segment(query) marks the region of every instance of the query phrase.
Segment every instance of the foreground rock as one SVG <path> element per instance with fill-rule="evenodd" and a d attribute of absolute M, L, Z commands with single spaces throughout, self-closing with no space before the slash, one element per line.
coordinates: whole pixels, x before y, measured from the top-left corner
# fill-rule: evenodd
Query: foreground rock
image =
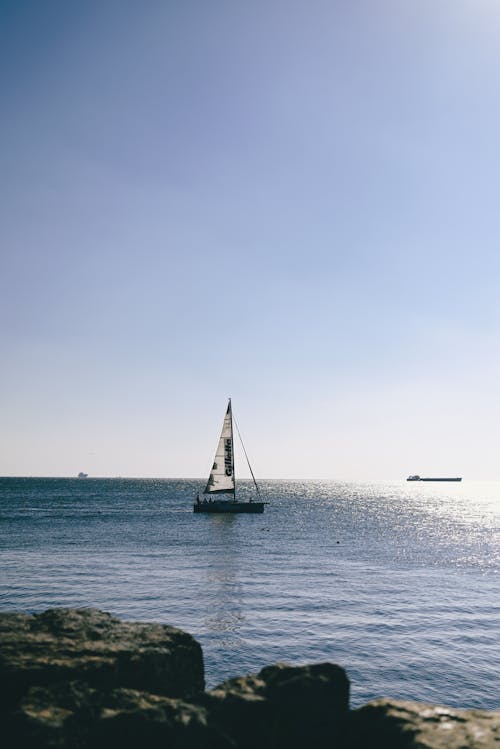
<path fill-rule="evenodd" d="M 2 746 L 26 749 L 106 749 L 110 747 L 150 749 L 289 749 L 377 749 L 500 749 L 500 712 L 460 710 L 412 702 L 378 700 L 349 712 L 349 683 L 343 668 L 327 663 L 298 667 L 279 664 L 262 669 L 259 673 L 226 681 L 215 689 L 205 693 L 201 647 L 187 633 L 162 625 L 122 622 L 103 612 L 89 609 L 59 609 L 36 615 L 0 614 L 0 711 Z"/>
<path fill-rule="evenodd" d="M 92 749 L 106 749 L 110 747 L 152 749 L 170 747 L 206 749 L 232 749 L 234 744 L 209 723 L 206 710 L 199 706 L 180 700 L 131 689 L 95 689 L 82 682 L 70 682 L 50 687 L 35 687 L 29 690 L 17 708 L 3 725 L 2 735 L 8 737 L 7 746 L 29 749 L 48 748 L 73 749 L 77 747 Z"/>
<path fill-rule="evenodd" d="M 221 733 L 230 736 L 235 746 L 242 749 L 254 747 L 278 749 L 293 746 L 333 747 L 341 743 L 348 715 L 349 682 L 343 669 L 334 664 L 324 663 L 301 667 L 294 667 L 283 664 L 266 667 L 257 674 L 227 681 L 205 695 L 201 702 L 207 709 L 210 721 Z"/>
<path fill-rule="evenodd" d="M 0 614 L 0 699 L 4 705 L 18 701 L 33 685 L 45 686 L 73 680 L 79 680 L 103 689 L 123 687 L 147 691 L 171 697 L 190 697 L 204 690 L 204 668 L 201 648 L 191 635 L 174 628 L 162 625 L 123 622 L 102 611 L 91 609 L 53 609 L 37 615 Z"/>
<path fill-rule="evenodd" d="M 359 709 L 352 712 L 350 718 L 349 749 L 359 749 L 367 747 L 382 747 L 389 749 L 500 749 L 500 711 L 458 710 L 446 707 L 416 702 L 380 699 L 371 702 Z"/>

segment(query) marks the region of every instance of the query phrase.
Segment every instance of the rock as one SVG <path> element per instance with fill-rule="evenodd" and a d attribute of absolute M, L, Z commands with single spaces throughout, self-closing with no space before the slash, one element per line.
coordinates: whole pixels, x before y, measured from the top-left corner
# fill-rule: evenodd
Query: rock
<path fill-rule="evenodd" d="M 101 611 L 90 609 L 58 609 L 36 615 L 0 614 L 0 704 L 3 746 L 25 749 L 107 749 L 115 745 L 123 749 L 256 749 L 379 749 L 500 749 L 500 712 L 461 710 L 414 702 L 377 700 L 349 713 L 349 683 L 343 668 L 327 663 L 298 667 L 279 664 L 262 669 L 259 673 L 227 681 L 205 694 L 201 647 L 190 635 L 165 625 L 123 622 Z"/>
<path fill-rule="evenodd" d="M 7 736 L 8 746 L 21 746 L 25 749 L 73 749 L 77 747 L 88 747 L 94 749 L 108 749 L 113 746 L 118 746 L 122 749 L 135 749 L 139 746 L 145 749 L 158 749 L 168 747 L 207 749 L 232 749 L 232 743 L 208 724 L 206 712 L 203 708 L 180 700 L 124 688 L 105 690 L 92 688 L 81 682 L 71 682 L 49 687 L 35 687 L 28 691 L 14 715 L 4 728 L 3 737 Z"/>
<path fill-rule="evenodd" d="M 225 682 L 200 698 L 200 703 L 207 711 L 210 724 L 225 735 L 229 736 L 237 749 L 248 749 L 252 748 L 265 749 L 269 746 L 268 739 L 269 729 L 272 723 L 272 712 L 270 704 L 264 695 L 265 684 L 255 674 L 245 677 L 233 679 Z"/>
<path fill-rule="evenodd" d="M 0 698 L 4 707 L 15 703 L 33 686 L 46 686 L 65 681 L 79 680 L 102 689 L 121 687 L 148 691 L 160 695 L 179 698 L 191 697 L 204 690 L 204 668 L 201 648 L 191 635 L 166 625 L 123 622 L 104 612 L 93 609 L 53 609 L 38 615 L 0 614 Z"/>
<path fill-rule="evenodd" d="M 297 667 L 279 664 L 265 668 L 257 674 L 227 681 L 205 695 L 202 702 L 208 711 L 209 721 L 233 740 L 236 746 L 245 749 L 256 746 L 277 749 L 296 746 L 310 745 L 319 748 L 324 746 L 332 747 L 341 740 L 348 713 L 349 683 L 343 668 L 329 663 Z"/>
<path fill-rule="evenodd" d="M 390 749 L 491 749 L 500 747 L 500 711 L 461 710 L 418 702 L 377 699 L 351 713 L 348 749 L 366 749 L 366 747 Z"/>
<path fill-rule="evenodd" d="M 165 749 L 165 747 L 178 747 L 184 749 L 233 749 L 233 744 L 213 726 L 208 724 L 206 711 L 199 707 L 179 700 L 123 690 L 116 690 L 112 695 L 111 705 L 102 710 L 98 720 L 93 722 L 88 744 L 93 749 L 107 749 L 118 744 L 121 749 L 143 747 L 150 749 Z"/>

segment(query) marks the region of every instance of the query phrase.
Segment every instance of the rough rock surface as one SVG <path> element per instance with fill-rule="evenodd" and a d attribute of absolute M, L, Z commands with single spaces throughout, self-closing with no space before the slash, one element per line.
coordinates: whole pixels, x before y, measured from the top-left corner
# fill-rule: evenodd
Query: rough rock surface
<path fill-rule="evenodd" d="M 171 697 L 190 697 L 204 689 L 204 668 L 201 648 L 191 635 L 174 628 L 157 624 L 127 623 L 97 609 L 53 609 L 37 615 L 0 614 L 0 697 L 3 705 L 15 702 L 32 686 L 45 686 L 64 681 L 80 680 L 100 688 L 122 687 L 143 690 Z"/>
<path fill-rule="evenodd" d="M 201 647 L 190 635 L 168 626 L 122 622 L 103 612 L 90 609 L 58 609 L 36 615 L 0 614 L 0 712 L 2 747 L 21 749 L 106 749 L 115 745 L 123 749 L 255 749 L 379 749 L 500 749 L 500 712 L 461 710 L 414 702 L 378 700 L 349 712 L 349 683 L 343 668 L 329 663 L 298 667 L 279 664 L 262 669 L 259 673 L 227 681 L 205 693 Z"/>
<path fill-rule="evenodd" d="M 407 701 L 380 699 L 371 702 L 351 713 L 349 749 L 361 749 L 367 747 L 382 747 L 390 749 L 500 749 L 500 711 L 466 710 L 459 710 L 438 705 Z"/>
<path fill-rule="evenodd" d="M 208 749 L 232 749 L 233 744 L 208 723 L 206 710 L 199 706 L 180 700 L 131 689 L 120 688 L 108 690 L 92 688 L 82 682 L 70 682 L 48 687 L 32 687 L 25 696 L 16 710 L 4 724 L 2 735 L 8 737 L 7 746 L 35 749 L 47 748 L 56 749 L 109 749 L 109 747 L 155 749 L 170 747 Z"/>
<path fill-rule="evenodd" d="M 210 722 L 231 738 L 235 745 L 244 749 L 256 747 L 277 749 L 283 747 L 310 745 L 316 747 L 333 747 L 340 741 L 348 714 L 349 692 L 349 682 L 343 669 L 335 664 L 325 663 L 299 667 L 278 664 L 264 668 L 259 673 L 227 681 L 205 695 L 202 704 L 207 708 Z"/>

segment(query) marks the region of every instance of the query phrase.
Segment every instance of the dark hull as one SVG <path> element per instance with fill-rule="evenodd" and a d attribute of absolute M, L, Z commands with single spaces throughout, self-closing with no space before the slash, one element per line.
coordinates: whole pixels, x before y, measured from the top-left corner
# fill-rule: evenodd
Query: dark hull
<path fill-rule="evenodd" d="M 421 481 L 444 481 L 453 482 L 462 481 L 461 477 L 457 477 L 455 478 L 422 478 Z"/>
<path fill-rule="evenodd" d="M 437 477 L 435 478 L 430 477 L 426 478 L 422 478 L 415 479 L 411 478 L 408 478 L 407 481 L 431 481 L 435 482 L 438 481 L 455 482 L 459 482 L 463 479 L 460 477 L 453 477 L 449 478 L 445 477 L 441 478 Z"/>
<path fill-rule="evenodd" d="M 263 513 L 265 502 L 239 502 L 220 500 L 221 501 L 217 501 L 195 503 L 192 510 L 196 513 Z"/>

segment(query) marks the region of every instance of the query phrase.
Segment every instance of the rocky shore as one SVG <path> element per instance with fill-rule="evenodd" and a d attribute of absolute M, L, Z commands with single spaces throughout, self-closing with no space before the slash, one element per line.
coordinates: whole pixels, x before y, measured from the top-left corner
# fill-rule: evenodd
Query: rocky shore
<path fill-rule="evenodd" d="M 35 615 L 0 613 L 0 673 L 2 744 L 9 749 L 39 748 L 92 749 L 139 747 L 143 749 L 282 749 L 296 747 L 344 749 L 365 749 L 369 747 L 439 749 L 500 749 L 500 711 L 458 710 L 432 704 L 380 699 L 355 710 L 349 710 L 349 681 L 342 667 L 328 663 L 303 666 L 271 665 L 257 673 L 233 679 L 205 692 L 202 648 L 189 634 L 165 625 L 124 622 L 96 609 L 54 609 Z"/>

